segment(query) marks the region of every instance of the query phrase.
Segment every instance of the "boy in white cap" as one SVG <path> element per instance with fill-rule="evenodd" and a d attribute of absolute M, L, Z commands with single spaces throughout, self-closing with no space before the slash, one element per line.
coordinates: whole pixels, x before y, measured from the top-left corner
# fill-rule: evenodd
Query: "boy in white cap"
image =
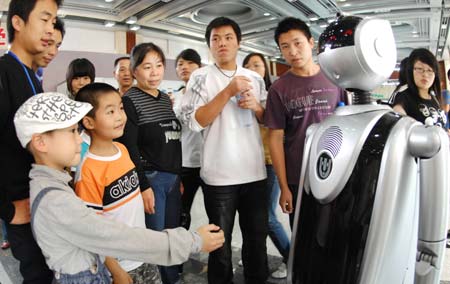
<path fill-rule="evenodd" d="M 163 265 L 174 265 L 186 261 L 191 253 L 202 251 L 210 252 L 222 246 L 224 239 L 223 233 L 220 228 L 212 224 L 201 227 L 194 234 L 182 228 L 171 229 L 160 232 L 139 228 L 132 228 L 99 216 L 79 199 L 68 184 L 72 177 L 63 168 L 78 164 L 80 157 L 81 139 L 78 133 L 78 123 L 92 108 L 91 104 L 73 101 L 64 95 L 55 93 L 43 93 L 29 98 L 18 110 L 13 121 L 20 144 L 31 152 L 35 160 L 29 175 L 31 179 L 30 186 L 31 221 L 34 234 L 50 268 L 54 271 L 57 282 L 61 284 L 76 283 L 110 283 L 110 279 L 102 260 L 104 255 L 119 257 Z"/>

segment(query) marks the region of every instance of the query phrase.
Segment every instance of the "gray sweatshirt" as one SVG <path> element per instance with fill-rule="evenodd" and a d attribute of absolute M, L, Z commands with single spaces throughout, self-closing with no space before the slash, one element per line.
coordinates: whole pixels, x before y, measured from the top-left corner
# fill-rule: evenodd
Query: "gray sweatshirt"
<path fill-rule="evenodd" d="M 117 257 L 161 265 L 170 265 L 179 264 L 187 261 L 190 253 L 198 253 L 202 246 L 201 239 L 198 234 L 189 232 L 182 228 L 170 229 L 160 232 L 139 228 L 131 228 L 126 225 L 112 221 L 98 215 L 92 210 L 86 207 L 83 201 L 77 197 L 67 183 L 72 179 L 68 174 L 45 166 L 33 164 L 30 173 L 30 204 L 32 204 L 39 191 L 47 187 L 56 187 L 64 190 L 52 190 L 43 197 L 35 214 L 33 226 L 37 242 L 41 249 L 49 267 L 56 272 L 72 274 L 89 269 L 95 262 L 95 255 Z"/>

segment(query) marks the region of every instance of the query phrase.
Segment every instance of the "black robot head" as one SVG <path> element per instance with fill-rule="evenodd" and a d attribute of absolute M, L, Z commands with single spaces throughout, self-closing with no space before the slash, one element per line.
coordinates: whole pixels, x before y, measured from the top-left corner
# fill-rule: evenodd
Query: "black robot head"
<path fill-rule="evenodd" d="M 336 21 L 331 23 L 320 36 L 318 45 L 319 51 L 318 58 L 321 68 L 328 78 L 340 87 L 347 89 L 357 89 L 365 91 L 371 91 L 386 80 L 391 74 L 395 66 L 397 56 L 395 42 L 392 30 L 389 21 L 369 18 L 363 19 L 359 17 L 349 16 L 340 16 Z"/>

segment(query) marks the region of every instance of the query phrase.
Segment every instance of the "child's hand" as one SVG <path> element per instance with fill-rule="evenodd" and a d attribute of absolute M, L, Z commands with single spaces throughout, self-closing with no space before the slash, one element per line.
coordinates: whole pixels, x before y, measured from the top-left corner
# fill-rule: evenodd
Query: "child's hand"
<path fill-rule="evenodd" d="M 149 187 L 149 188 L 141 192 L 141 193 L 143 199 L 144 207 L 144 211 L 149 214 L 154 214 L 155 212 L 155 200 L 153 191 L 151 187 Z"/>
<path fill-rule="evenodd" d="M 224 236 L 224 232 L 217 226 L 213 224 L 208 224 L 210 225 L 205 225 L 201 227 L 197 230 L 198 233 L 202 239 L 203 243 L 202 250 L 204 252 L 210 252 L 222 247 L 223 244 L 225 240 Z"/>
<path fill-rule="evenodd" d="M 133 283 L 132 279 L 126 271 L 121 267 L 116 259 L 107 256 L 105 259 L 105 264 L 107 268 L 110 272 L 113 280 L 113 284 L 131 284 Z"/>

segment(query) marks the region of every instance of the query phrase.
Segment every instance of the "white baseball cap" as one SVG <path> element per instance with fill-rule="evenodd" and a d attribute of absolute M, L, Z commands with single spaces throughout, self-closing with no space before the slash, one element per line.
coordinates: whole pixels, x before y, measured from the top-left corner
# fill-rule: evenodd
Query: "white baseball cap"
<path fill-rule="evenodd" d="M 53 130 L 67 128 L 79 122 L 93 107 L 88 103 L 75 101 L 71 99 L 66 95 L 53 92 L 48 92 L 46 93 L 41 93 L 29 98 L 17 111 L 14 118 L 14 122 L 18 139 L 24 148 L 31 140 L 33 134 L 42 133 Z"/>

